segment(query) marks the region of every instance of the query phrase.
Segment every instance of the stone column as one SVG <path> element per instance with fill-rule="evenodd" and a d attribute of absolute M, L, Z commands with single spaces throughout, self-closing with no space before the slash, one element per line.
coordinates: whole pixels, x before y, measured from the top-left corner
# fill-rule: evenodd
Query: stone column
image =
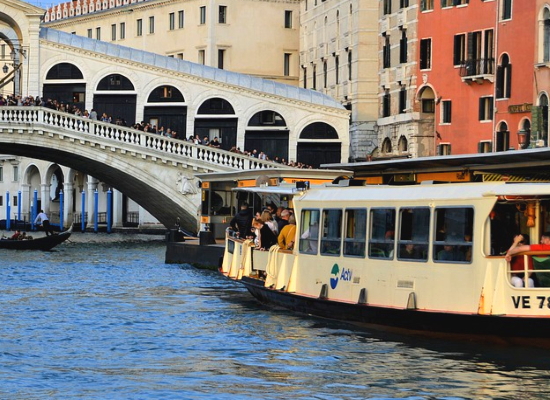
<path fill-rule="evenodd" d="M 64 182 L 64 186 L 63 190 L 64 196 L 64 204 L 63 217 L 65 225 L 69 227 L 73 224 L 74 220 L 73 213 L 73 201 L 74 193 L 73 195 L 74 186 L 72 182 Z"/>
<path fill-rule="evenodd" d="M 30 222 L 31 215 L 30 206 L 31 202 L 30 191 L 30 185 L 28 184 L 21 184 L 20 189 L 21 187 L 21 211 L 23 216 L 28 216 L 23 218 Z"/>
<path fill-rule="evenodd" d="M 86 202 L 87 218 L 88 226 L 93 226 L 94 221 L 93 217 L 94 211 L 94 201 L 95 191 L 98 186 L 98 180 L 88 175 L 88 181 L 86 197 Z"/>
<path fill-rule="evenodd" d="M 39 213 L 41 208 L 44 212 L 48 215 L 49 215 L 50 207 L 50 184 L 41 184 L 40 196 L 39 200 L 41 200 L 41 206 L 38 210 Z"/>
<path fill-rule="evenodd" d="M 113 193 L 113 227 L 123 227 L 123 218 L 122 220 L 123 214 L 123 194 L 119 191 L 115 189 L 112 189 Z"/>

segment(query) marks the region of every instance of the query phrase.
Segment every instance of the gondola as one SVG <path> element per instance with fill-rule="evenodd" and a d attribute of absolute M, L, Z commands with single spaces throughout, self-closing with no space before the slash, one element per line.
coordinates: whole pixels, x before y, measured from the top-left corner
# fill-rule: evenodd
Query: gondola
<path fill-rule="evenodd" d="M 20 240 L 0 239 L 0 249 L 21 250 L 39 250 L 46 251 L 50 250 L 61 243 L 67 240 L 71 235 L 72 231 L 72 227 L 66 231 L 62 232 L 58 234 L 27 240 Z"/>

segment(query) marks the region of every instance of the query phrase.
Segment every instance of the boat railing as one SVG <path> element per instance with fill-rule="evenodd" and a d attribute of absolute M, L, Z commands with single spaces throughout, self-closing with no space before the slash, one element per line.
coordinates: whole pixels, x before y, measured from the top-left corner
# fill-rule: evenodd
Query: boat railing
<path fill-rule="evenodd" d="M 511 263 L 508 263 L 508 267 L 510 279 L 514 276 L 520 277 L 524 282 L 523 287 L 529 287 L 529 279 L 525 279 L 526 276 L 532 280 L 535 287 L 550 288 L 550 251 L 546 250 L 544 251 L 528 251 L 515 254 L 514 257 L 523 257 L 523 270 L 511 270 Z"/>

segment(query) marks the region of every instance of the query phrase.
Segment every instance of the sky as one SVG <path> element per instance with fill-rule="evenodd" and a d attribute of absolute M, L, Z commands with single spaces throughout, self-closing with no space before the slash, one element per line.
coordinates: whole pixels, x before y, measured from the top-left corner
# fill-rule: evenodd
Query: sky
<path fill-rule="evenodd" d="M 64 0 L 52 1 L 54 0 L 22 0 L 28 3 L 29 3 L 45 9 L 57 4 L 65 2 Z"/>

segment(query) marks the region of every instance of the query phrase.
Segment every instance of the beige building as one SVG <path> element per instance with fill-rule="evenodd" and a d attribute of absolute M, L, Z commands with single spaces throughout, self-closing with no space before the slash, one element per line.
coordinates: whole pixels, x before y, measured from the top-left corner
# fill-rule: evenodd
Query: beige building
<path fill-rule="evenodd" d="M 74 34 L 202 64 L 294 85 L 298 85 L 299 17 L 299 0 L 241 0 L 237 1 L 201 0 L 79 0 L 54 6 L 45 13 L 43 26 Z"/>
<path fill-rule="evenodd" d="M 378 95 L 379 99 L 378 138 L 379 148 L 372 154 L 376 157 L 389 158 L 402 156 L 412 157 L 433 156 L 433 132 L 429 132 L 424 135 L 422 125 L 426 123 L 421 118 L 419 103 L 416 99 L 417 93 L 416 71 L 418 66 L 417 47 L 418 1 L 412 0 L 384 0 L 379 2 L 380 12 L 379 25 L 380 29 L 379 42 L 379 70 L 380 78 Z"/>
<path fill-rule="evenodd" d="M 378 90 L 379 86 L 378 39 L 378 0 L 304 0 L 301 7 L 300 52 L 300 85 L 305 88 L 315 89 L 332 97 L 343 104 L 351 112 L 350 121 L 350 160 L 365 160 L 377 146 L 376 124 L 379 108 Z"/>

